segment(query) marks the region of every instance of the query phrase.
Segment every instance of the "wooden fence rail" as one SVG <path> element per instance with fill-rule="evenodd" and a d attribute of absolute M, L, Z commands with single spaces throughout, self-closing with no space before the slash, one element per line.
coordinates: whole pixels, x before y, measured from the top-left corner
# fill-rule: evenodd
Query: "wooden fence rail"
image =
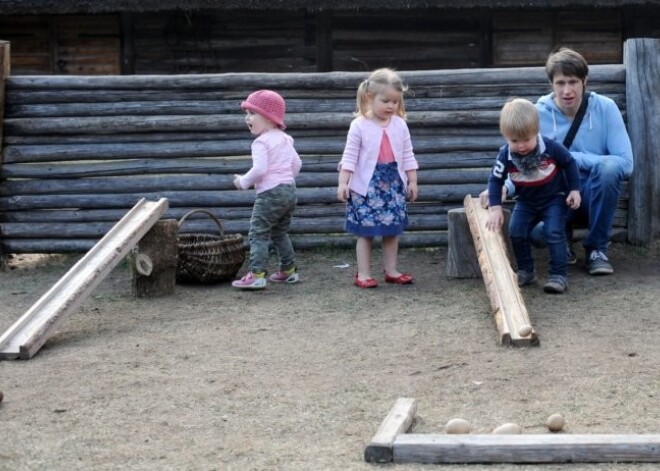
<path fill-rule="evenodd" d="M 0 98 L 3 121 L 0 184 L 0 251 L 8 253 L 86 251 L 141 198 L 168 198 L 170 208 L 163 217 L 178 218 L 193 207 L 211 208 L 225 223 L 227 232 L 247 233 L 253 193 L 233 189 L 233 174 L 246 172 L 250 165 L 249 151 L 252 139 L 244 123 L 240 102 L 256 88 L 272 88 L 287 98 L 287 126 L 304 163 L 298 182 L 299 205 L 291 228 L 297 247 L 352 243 L 353 238 L 343 233 L 343 206 L 335 199 L 336 173 L 355 105 L 355 90 L 367 73 L 243 74 L 154 76 L 10 76 L 5 70 Z M 437 245 L 446 243 L 447 211 L 461 205 L 466 194 L 477 195 L 486 185 L 487 174 L 503 141 L 498 130 L 499 109 L 509 97 L 520 96 L 535 100 L 550 89 L 542 67 L 527 68 L 414 71 L 401 73 L 410 88 L 405 101 L 415 152 L 419 162 L 420 201 L 410 206 L 410 227 L 402 240 L 403 245 Z M 655 169 L 654 157 L 660 126 L 645 103 L 631 88 L 630 79 L 645 83 L 634 90 L 658 90 L 657 72 L 658 40 L 632 40 L 626 44 L 626 65 L 591 66 L 588 87 L 613 98 L 621 108 L 634 136 L 636 167 Z M 635 206 L 628 206 L 628 186 L 618 208 L 615 223 L 617 233 L 638 243 L 647 242 L 658 234 L 657 194 L 659 176 L 631 180 L 630 193 L 640 187 L 646 194 L 629 195 Z M 183 231 L 214 230 L 208 220 L 191 218 Z M 639 203 L 653 208 L 653 216 L 646 216 Z"/>

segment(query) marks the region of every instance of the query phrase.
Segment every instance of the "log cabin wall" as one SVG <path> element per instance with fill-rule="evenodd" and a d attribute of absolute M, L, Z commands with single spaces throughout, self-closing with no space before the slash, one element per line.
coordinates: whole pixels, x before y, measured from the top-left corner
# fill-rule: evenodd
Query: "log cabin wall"
<path fill-rule="evenodd" d="M 591 64 L 622 63 L 622 42 L 631 37 L 660 37 L 660 5 L 644 6 L 635 5 L 616 8 L 528 9 L 479 8 L 463 9 L 424 8 L 397 10 L 267 10 L 259 9 L 134 12 L 128 11 L 99 15 L 46 15 L 0 16 L 0 38 L 12 42 L 14 74 L 73 74 L 77 75 L 253 72 L 365 71 L 384 66 L 405 70 L 425 70 L 451 68 L 498 67 L 542 65 L 551 50 L 558 45 L 570 46 L 582 52 Z"/>
<path fill-rule="evenodd" d="M 15 74 L 53 74 L 90 75 L 121 74 L 120 54 L 121 35 L 117 15 L 47 15 L 45 16 L 18 16 L 14 17 L 0 16 L 0 39 L 10 40 L 12 47 L 12 69 Z"/>
<path fill-rule="evenodd" d="M 354 244 L 354 238 L 343 233 L 344 205 L 336 201 L 337 169 L 354 108 L 356 87 L 367 75 L 358 71 L 302 74 L 268 74 L 146 75 L 87 77 L 64 76 L 14 76 L 7 79 L 0 193 L 0 229 L 2 249 L 7 253 L 88 251 L 140 198 L 168 198 L 171 206 L 165 217 L 178 219 L 192 208 L 209 208 L 224 221 L 226 232 L 247 234 L 254 192 L 234 190 L 233 174 L 246 172 L 252 163 L 249 156 L 251 140 L 239 104 L 254 88 L 273 88 L 287 98 L 287 126 L 304 163 L 298 181 L 299 204 L 290 230 L 297 248 Z M 415 153 L 419 161 L 420 200 L 409 207 L 410 226 L 400 242 L 405 246 L 436 246 L 447 243 L 447 210 L 461 206 L 465 194 L 477 195 L 486 185 L 487 177 L 502 141 L 498 127 L 499 109 L 510 96 L 524 96 L 533 101 L 550 89 L 542 67 L 525 68 L 419 71 L 401 73 L 411 88 L 406 104 Z M 592 66 L 589 88 L 612 97 L 625 112 L 625 70 L 623 65 Z M 183 231 L 218 231 L 207 217 L 187 220 Z M 628 200 L 624 197 L 616 216 L 616 235 L 625 236 Z"/>

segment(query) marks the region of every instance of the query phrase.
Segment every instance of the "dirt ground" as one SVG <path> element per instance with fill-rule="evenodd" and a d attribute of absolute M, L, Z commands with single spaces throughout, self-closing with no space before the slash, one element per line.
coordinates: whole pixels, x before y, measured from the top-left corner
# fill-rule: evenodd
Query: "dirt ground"
<path fill-rule="evenodd" d="M 264 292 L 237 292 L 227 284 L 212 286 L 178 286 L 175 295 L 158 299 L 135 299 L 131 297 L 129 267 L 125 262 L 118 266 L 31 360 L 0 361 L 0 389 L 5 393 L 0 409 L 0 470 L 397 470 L 657 470 L 660 464 L 534 465 L 374 465 L 363 462 L 363 450 L 398 397 L 412 397 L 419 401 L 415 433 L 441 433 L 447 420 L 459 416 L 471 422 L 474 433 L 488 433 L 503 422 L 517 422 L 528 433 L 547 433 L 543 423 L 552 412 L 566 416 L 566 433 L 660 434 L 660 248 L 642 249 L 614 243 L 609 253 L 617 273 L 607 277 L 589 277 L 580 264 L 570 269 L 570 290 L 561 296 L 543 294 L 540 286 L 523 289 L 527 307 L 541 347 L 511 348 L 499 346 L 486 292 L 481 280 L 448 280 L 445 275 L 446 249 L 402 249 L 399 268 L 413 273 L 418 281 L 412 286 L 383 285 L 371 291 L 353 288 L 354 251 L 335 250 L 299 253 L 299 266 L 303 282 L 293 286 L 270 285 Z M 15 256 L 8 270 L 0 272 L 0 333 L 6 330 L 77 261 L 75 256 Z M 380 266 L 380 252 L 375 252 L 374 266 Z M 544 252 L 537 252 L 543 266 Z"/>

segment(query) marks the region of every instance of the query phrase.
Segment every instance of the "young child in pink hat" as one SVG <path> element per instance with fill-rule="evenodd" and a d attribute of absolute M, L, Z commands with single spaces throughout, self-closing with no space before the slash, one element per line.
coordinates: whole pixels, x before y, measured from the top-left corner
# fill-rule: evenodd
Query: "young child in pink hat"
<path fill-rule="evenodd" d="M 241 289 L 257 290 L 266 288 L 266 268 L 269 256 L 269 247 L 271 239 L 279 256 L 279 270 L 270 276 L 270 281 L 292 284 L 299 282 L 299 275 L 296 268 L 294 251 L 288 233 L 297 201 L 296 194 L 295 177 L 299 174 L 302 162 L 293 145 L 293 138 L 284 132 L 285 101 L 278 93 L 268 90 L 259 90 L 249 95 L 245 101 L 241 103 L 241 108 L 246 112 L 245 121 L 252 135 L 257 136 L 251 145 L 252 167 L 245 175 L 235 175 L 234 184 L 238 189 L 247 189 L 254 186 L 256 195 L 251 218 L 248 238 L 250 246 L 250 271 L 239 280 L 233 281 L 232 286 Z"/>

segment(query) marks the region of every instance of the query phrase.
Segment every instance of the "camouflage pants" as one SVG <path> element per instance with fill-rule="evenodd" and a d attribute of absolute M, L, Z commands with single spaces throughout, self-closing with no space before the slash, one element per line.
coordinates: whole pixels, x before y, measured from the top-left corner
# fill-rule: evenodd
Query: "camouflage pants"
<path fill-rule="evenodd" d="M 250 270 L 255 273 L 266 271 L 269 255 L 269 246 L 272 241 L 278 254 L 280 269 L 285 270 L 295 267 L 295 254 L 288 233 L 297 201 L 295 192 L 297 188 L 292 184 L 281 184 L 274 188 L 261 193 L 256 196 L 250 223 L 248 238 L 250 246 Z"/>

